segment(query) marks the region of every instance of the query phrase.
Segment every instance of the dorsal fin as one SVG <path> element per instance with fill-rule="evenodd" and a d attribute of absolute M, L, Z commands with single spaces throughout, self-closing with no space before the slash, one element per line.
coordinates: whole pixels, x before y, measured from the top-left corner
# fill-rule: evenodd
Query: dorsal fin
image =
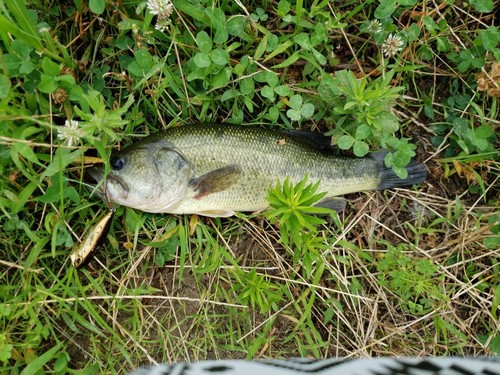
<path fill-rule="evenodd" d="M 284 130 L 280 131 L 285 135 L 286 135 L 300 142 L 318 150 L 331 152 L 338 151 L 336 148 L 331 145 L 331 137 L 325 135 L 321 133 L 311 131 L 293 130 Z"/>

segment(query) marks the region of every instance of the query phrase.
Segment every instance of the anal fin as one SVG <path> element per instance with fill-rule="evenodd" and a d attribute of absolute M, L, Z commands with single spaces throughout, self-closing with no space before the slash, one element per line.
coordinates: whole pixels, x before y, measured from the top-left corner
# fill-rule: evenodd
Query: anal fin
<path fill-rule="evenodd" d="M 340 212 L 344 210 L 347 202 L 346 199 L 338 197 L 329 197 L 331 198 L 326 198 L 315 204 L 314 206 L 328 208 L 338 212 Z"/>
<path fill-rule="evenodd" d="M 196 212 L 196 214 L 203 216 L 212 217 L 229 217 L 234 215 L 236 213 L 232 210 L 226 209 L 217 209 L 215 210 L 209 210 Z"/>

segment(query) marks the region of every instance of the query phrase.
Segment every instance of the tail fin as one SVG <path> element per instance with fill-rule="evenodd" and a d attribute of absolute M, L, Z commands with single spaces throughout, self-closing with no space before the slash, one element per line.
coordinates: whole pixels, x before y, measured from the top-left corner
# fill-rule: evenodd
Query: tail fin
<path fill-rule="evenodd" d="M 413 185 L 425 181 L 427 175 L 426 166 L 414 160 L 413 160 L 404 168 L 407 170 L 408 174 L 407 178 L 403 179 L 396 175 L 392 169 L 393 168 L 387 168 L 384 163 L 384 157 L 386 152 L 382 153 L 376 152 L 371 155 L 374 159 L 380 162 L 382 170 L 380 175 L 381 179 L 377 190 L 380 190 Z"/>

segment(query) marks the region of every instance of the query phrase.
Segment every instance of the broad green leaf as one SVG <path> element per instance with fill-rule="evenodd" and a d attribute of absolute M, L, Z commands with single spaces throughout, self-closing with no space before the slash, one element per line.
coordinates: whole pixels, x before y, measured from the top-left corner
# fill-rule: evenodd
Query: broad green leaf
<path fill-rule="evenodd" d="M 498 28 L 493 26 L 489 26 L 486 30 L 482 30 L 478 33 L 485 49 L 492 52 L 496 49 L 497 49 L 500 42 L 500 33 Z"/>
<path fill-rule="evenodd" d="M 297 94 L 290 97 L 290 98 L 288 102 L 288 106 L 298 111 L 302 105 L 303 101 L 302 96 Z"/>
<path fill-rule="evenodd" d="M 54 80 L 54 77 L 45 74 L 41 74 L 41 78 L 40 82 L 38 86 L 39 90 L 44 93 L 49 93 L 53 92 L 58 88 L 58 84 L 56 80 Z"/>
<path fill-rule="evenodd" d="M 89 3 L 89 7 L 93 13 L 97 14 L 101 14 L 104 12 L 105 6 L 105 0 L 90 0 Z"/>
<path fill-rule="evenodd" d="M 492 126 L 484 125 L 482 125 L 477 128 L 474 131 L 475 136 L 479 138 L 488 138 L 494 135 L 494 130 Z"/>
<path fill-rule="evenodd" d="M 453 132 L 457 135 L 462 138 L 466 136 L 466 133 L 469 128 L 469 125 L 467 120 L 461 117 L 459 117 L 453 120 Z"/>
<path fill-rule="evenodd" d="M 0 362 L 6 363 L 4 362 L 6 362 L 10 359 L 12 355 L 13 345 L 6 343 L 2 343 L 2 345 L 0 345 Z"/>
<path fill-rule="evenodd" d="M 355 141 L 355 139 L 350 135 L 344 135 L 340 137 L 337 142 L 339 148 L 345 150 L 350 149 L 353 145 Z"/>
<path fill-rule="evenodd" d="M 270 108 L 268 112 L 270 120 L 272 121 L 276 121 L 278 119 L 279 115 L 279 108 L 275 106 L 274 106 Z"/>
<path fill-rule="evenodd" d="M 1 76 L 0 74 L 0 99 L 8 98 L 11 87 L 11 83 L 10 79 L 6 76 L 2 74 Z"/>
<path fill-rule="evenodd" d="M 212 49 L 212 40 L 208 34 L 204 31 L 202 31 L 197 34 L 196 38 L 196 42 L 199 48 L 201 53 L 208 54 Z"/>
<path fill-rule="evenodd" d="M 458 64 L 457 69 L 458 67 L 459 72 L 463 73 L 464 72 L 469 68 L 471 64 L 470 60 L 465 60 L 467 61 L 462 61 L 462 62 Z"/>
<path fill-rule="evenodd" d="M 245 16 L 241 15 L 239 16 L 234 16 L 228 19 L 225 27 L 228 33 L 233 36 L 240 37 L 244 34 L 245 27 L 247 20 Z"/>
<path fill-rule="evenodd" d="M 397 151 L 393 153 L 392 165 L 398 167 L 403 167 L 409 164 L 413 155 L 413 152 L 402 152 L 401 150 L 397 150 Z"/>
<path fill-rule="evenodd" d="M 19 57 L 23 59 L 29 59 L 30 55 L 33 50 L 32 46 L 19 39 L 14 39 L 11 44 L 12 51 Z"/>
<path fill-rule="evenodd" d="M 439 52 L 447 52 L 449 51 L 451 47 L 449 39 L 446 37 L 437 37 L 436 40 L 436 46 Z"/>
<path fill-rule="evenodd" d="M 274 100 L 274 92 L 272 88 L 270 86 L 266 85 L 261 89 L 261 95 L 271 100 Z"/>
<path fill-rule="evenodd" d="M 381 0 L 380 3 L 376 9 L 374 14 L 375 18 L 380 19 L 384 19 L 390 17 L 394 12 L 397 8 L 398 5 L 396 0 Z"/>
<path fill-rule="evenodd" d="M 149 69 L 154 64 L 154 60 L 152 55 L 151 55 L 149 51 L 144 48 L 140 48 L 142 49 L 137 50 L 134 55 L 134 58 L 138 65 L 142 67 L 142 68 Z"/>
<path fill-rule="evenodd" d="M 363 140 L 367 138 L 371 135 L 371 129 L 368 125 L 364 124 L 363 124 L 359 126 L 358 126 L 356 130 L 355 138 L 358 140 Z"/>
<path fill-rule="evenodd" d="M 408 176 L 408 172 L 406 168 L 402 167 L 393 166 L 392 169 L 397 176 L 402 179 L 406 179 Z"/>
<path fill-rule="evenodd" d="M 245 68 L 240 62 L 233 67 L 233 73 L 239 77 L 240 77 L 244 74 L 245 70 Z"/>
<path fill-rule="evenodd" d="M 356 156 L 361 157 L 365 156 L 369 152 L 369 148 L 368 144 L 363 141 L 355 141 L 353 145 L 353 151 Z"/>
<path fill-rule="evenodd" d="M 45 56 L 42 60 L 41 65 L 44 72 L 46 74 L 50 76 L 55 76 L 59 75 L 60 72 L 60 68 L 59 64 L 55 63 L 50 59 L 46 57 Z"/>
<path fill-rule="evenodd" d="M 231 88 L 231 89 L 226 90 L 222 95 L 220 100 L 223 102 L 227 101 L 227 100 L 237 96 L 240 94 L 239 91 L 236 90 Z"/>
<path fill-rule="evenodd" d="M 212 76 L 211 81 L 212 86 L 215 88 L 219 88 L 224 86 L 228 83 L 231 72 L 230 68 L 225 68 L 220 71 L 216 74 Z"/>
<path fill-rule="evenodd" d="M 304 103 L 300 109 L 300 112 L 301 116 L 305 118 L 309 118 L 313 116 L 314 112 L 314 105 L 311 103 Z"/>
<path fill-rule="evenodd" d="M 311 36 L 311 45 L 314 47 L 321 43 L 325 41 L 327 36 L 326 31 L 326 29 L 323 23 L 317 23 L 315 27 L 315 29 Z"/>
<path fill-rule="evenodd" d="M 475 145 L 479 150 L 484 151 L 488 148 L 489 144 L 489 142 L 485 139 L 477 138 L 473 138 L 471 141 L 473 145 Z"/>
<path fill-rule="evenodd" d="M 225 27 L 221 26 L 222 27 L 216 28 L 216 32 L 213 40 L 215 44 L 216 43 L 221 44 L 226 43 L 229 37 L 229 35 Z"/>
<path fill-rule="evenodd" d="M 286 112 L 288 117 L 293 121 L 298 121 L 301 119 L 301 115 L 299 111 L 294 109 L 290 109 Z"/>
<path fill-rule="evenodd" d="M 320 65 L 325 65 L 327 61 L 326 57 L 324 55 L 314 48 L 313 47 L 311 51 L 315 58 L 317 60 Z"/>
<path fill-rule="evenodd" d="M 204 71 L 204 69 L 197 69 L 199 70 L 194 70 L 190 73 L 188 74 L 186 78 L 188 82 L 190 82 L 197 79 L 201 79 L 201 80 L 205 79 L 206 75 L 206 74 Z"/>
<path fill-rule="evenodd" d="M 7 72 L 9 76 L 15 76 L 19 73 L 19 69 L 22 63 L 21 59 L 13 54 L 5 54 L 3 57 L 3 67 L 4 65 L 6 69 L 7 67 Z"/>
<path fill-rule="evenodd" d="M 493 2 L 492 0 L 474 0 L 470 2 L 474 5 L 475 10 L 478 12 L 488 13 L 492 12 L 494 7 Z"/>
<path fill-rule="evenodd" d="M 277 12 L 280 17 L 282 17 L 288 14 L 290 10 L 290 2 L 287 0 L 280 0 L 278 3 Z"/>
<path fill-rule="evenodd" d="M 209 54 L 201 52 L 197 52 L 199 53 L 196 53 L 193 59 L 195 65 L 200 68 L 206 68 L 210 66 L 211 64 L 211 60 Z"/>
<path fill-rule="evenodd" d="M 489 344 L 489 348 L 494 355 L 499 356 L 500 356 L 500 335 L 496 335 L 493 339 L 491 339 Z"/>
<path fill-rule="evenodd" d="M 325 101 L 332 101 L 337 99 L 340 94 L 340 90 L 338 90 L 335 79 L 328 74 L 324 74 L 322 78 L 318 87 L 318 93 L 321 99 Z"/>
<path fill-rule="evenodd" d="M 310 50 L 312 47 L 312 45 L 308 34 L 304 33 L 300 33 L 296 35 L 295 34 L 294 40 L 300 47 L 306 50 Z"/>
<path fill-rule="evenodd" d="M 255 91 L 255 83 L 253 79 L 254 78 L 248 77 L 243 79 L 240 82 L 240 90 L 243 95 L 252 95 Z"/>
<path fill-rule="evenodd" d="M 274 86 L 274 90 L 277 95 L 284 97 L 289 95 L 291 91 L 289 87 L 285 85 L 280 85 L 275 87 Z"/>
<path fill-rule="evenodd" d="M 212 61 L 216 64 L 220 66 L 226 66 L 229 60 L 229 55 L 227 51 L 223 49 L 218 48 L 213 50 L 210 53 L 210 57 Z"/>
<path fill-rule="evenodd" d="M 58 82 L 66 83 L 68 85 L 64 87 L 71 87 L 75 85 L 76 84 L 75 79 L 73 75 L 65 74 L 66 75 L 62 75 L 55 78 Z"/>
<path fill-rule="evenodd" d="M 78 12 L 82 13 L 83 12 L 83 8 L 82 3 L 83 0 L 74 0 L 74 2 L 75 6 L 78 11 Z"/>
<path fill-rule="evenodd" d="M 278 84 L 279 80 L 279 79 L 278 75 L 274 72 L 266 72 L 266 82 L 270 87 L 274 87 Z"/>
<path fill-rule="evenodd" d="M 254 109 L 254 104 L 250 98 L 248 97 L 244 97 L 243 100 L 243 102 L 247 108 L 250 113 L 253 113 Z M 241 120 L 243 120 L 242 118 Z"/>
<path fill-rule="evenodd" d="M 478 69 L 483 67 L 485 65 L 485 61 L 484 59 L 480 57 L 475 57 L 471 62 L 471 64 L 473 67 Z"/>
<path fill-rule="evenodd" d="M 25 60 L 23 60 L 20 67 L 19 68 L 19 73 L 23 74 L 27 74 L 31 73 L 34 69 L 34 66 L 31 60 L 27 59 Z"/>
<path fill-rule="evenodd" d="M 410 43 L 418 39 L 419 36 L 421 31 L 419 26 L 415 23 L 412 23 L 408 29 L 407 32 L 408 43 Z"/>

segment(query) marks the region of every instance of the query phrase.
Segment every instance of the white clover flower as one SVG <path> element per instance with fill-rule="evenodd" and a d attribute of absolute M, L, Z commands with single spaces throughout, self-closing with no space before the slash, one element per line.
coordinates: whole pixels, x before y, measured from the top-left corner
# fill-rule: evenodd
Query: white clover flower
<path fill-rule="evenodd" d="M 385 56 L 389 58 L 395 56 L 397 52 L 401 51 L 402 50 L 403 42 L 399 36 L 398 35 L 390 34 L 382 45 L 382 50 Z"/>
<path fill-rule="evenodd" d="M 378 33 L 382 31 L 382 25 L 380 21 L 376 20 L 373 20 L 369 22 L 367 26 L 367 31 L 373 34 L 374 34 Z"/>
<path fill-rule="evenodd" d="M 172 13 L 173 9 L 173 5 L 171 1 L 169 0 L 148 0 L 147 4 L 147 8 L 148 8 L 151 14 L 156 15 L 161 19 L 165 19 L 169 17 Z"/>
<path fill-rule="evenodd" d="M 158 19 L 156 23 L 155 28 L 156 29 L 163 32 L 168 26 L 171 22 L 170 23 L 170 19 L 166 18 L 162 18 L 158 17 Z"/>
<path fill-rule="evenodd" d="M 57 136 L 61 141 L 65 141 L 69 147 L 79 143 L 84 134 L 83 130 L 79 126 L 79 122 L 75 120 L 69 120 L 71 121 L 66 120 L 64 125 L 58 128 Z"/>

